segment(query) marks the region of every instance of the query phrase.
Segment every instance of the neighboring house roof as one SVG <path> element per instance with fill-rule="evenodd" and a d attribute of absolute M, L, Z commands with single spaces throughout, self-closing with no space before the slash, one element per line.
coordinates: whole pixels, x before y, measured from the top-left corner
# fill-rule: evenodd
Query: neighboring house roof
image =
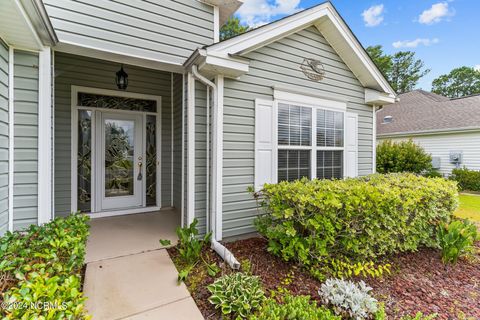
<path fill-rule="evenodd" d="M 204 72 L 214 74 L 220 71 L 231 77 L 237 77 L 248 72 L 249 61 L 243 58 L 245 54 L 313 25 L 317 28 L 359 80 L 364 87 L 371 90 L 367 92 L 369 103 L 381 105 L 394 102 L 396 95 L 388 82 L 371 59 L 351 30 L 330 2 L 323 3 L 229 39 L 197 50 L 185 63 L 186 67 L 197 63 Z"/>
<path fill-rule="evenodd" d="M 399 95 L 400 101 L 393 104 L 387 105 L 377 112 L 377 137 L 397 136 L 450 131 L 463 131 L 480 129 L 480 95 L 476 95 L 452 99 L 439 95 L 421 90 L 414 91 Z"/>

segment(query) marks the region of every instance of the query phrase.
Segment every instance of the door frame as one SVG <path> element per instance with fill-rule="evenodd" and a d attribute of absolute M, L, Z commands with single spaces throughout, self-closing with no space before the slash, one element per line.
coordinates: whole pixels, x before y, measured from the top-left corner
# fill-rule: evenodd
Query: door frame
<path fill-rule="evenodd" d="M 70 179 L 71 185 L 71 212 L 77 212 L 77 185 L 78 181 L 77 177 L 78 147 L 78 110 L 87 110 L 92 111 L 92 124 L 95 124 L 96 115 L 94 111 L 99 111 L 111 113 L 143 115 L 143 124 L 145 124 L 147 115 L 156 115 L 156 129 L 157 166 L 156 175 L 157 184 L 156 193 L 156 206 L 145 207 L 145 198 L 142 202 L 144 206 L 140 208 L 122 209 L 109 211 L 87 212 L 92 218 L 109 216 L 130 214 L 151 211 L 158 211 L 161 207 L 161 161 L 162 157 L 161 140 L 162 135 L 161 118 L 162 109 L 161 100 L 161 96 L 112 90 L 72 85 L 71 88 L 71 166 L 70 171 L 71 175 Z M 82 92 L 101 95 L 125 97 L 136 99 L 144 99 L 155 100 L 157 103 L 157 112 L 145 112 L 125 110 L 102 108 L 86 107 L 78 106 L 78 92 Z M 98 170 L 95 159 L 96 155 L 96 125 L 92 125 L 92 140 L 91 147 L 92 151 L 91 188 L 91 208 L 97 208 L 97 196 L 96 183 L 94 178 Z M 146 133 L 145 125 L 142 125 L 142 131 L 143 149 L 145 150 L 146 141 L 145 137 Z M 143 179 L 145 185 L 147 179 Z M 143 166 L 145 172 L 146 165 Z"/>

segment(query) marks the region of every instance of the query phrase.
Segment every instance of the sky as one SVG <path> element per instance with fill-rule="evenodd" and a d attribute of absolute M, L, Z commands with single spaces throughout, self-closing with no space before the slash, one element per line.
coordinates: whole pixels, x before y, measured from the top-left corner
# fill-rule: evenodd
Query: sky
<path fill-rule="evenodd" d="M 362 0 L 332 0 L 332 2 L 365 48 L 371 45 L 382 45 L 385 52 L 391 54 L 400 51 L 414 51 L 417 57 L 423 60 L 427 68 L 431 69 L 430 73 L 420 80 L 418 87 L 427 90 L 431 89 L 432 80 L 443 74 L 449 73 L 452 69 L 463 66 L 474 67 L 480 69 L 480 0 L 383 0 L 376 1 Z M 252 26 L 258 26 L 323 2 L 322 0 L 245 0 L 241 8 L 236 12 L 242 23 Z"/>

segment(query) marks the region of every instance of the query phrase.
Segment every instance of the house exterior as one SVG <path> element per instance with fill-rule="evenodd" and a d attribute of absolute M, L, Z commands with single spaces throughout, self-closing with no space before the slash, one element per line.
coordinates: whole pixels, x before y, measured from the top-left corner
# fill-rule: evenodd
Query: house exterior
<path fill-rule="evenodd" d="M 254 231 L 252 222 L 257 214 L 256 203 L 247 191 L 248 187 L 306 176 L 312 178 L 337 178 L 371 174 L 375 169 L 375 107 L 394 102 L 395 94 L 331 3 L 324 3 L 225 41 L 219 42 L 219 28 L 242 3 L 238 0 L 170 0 L 154 1 L 126 0 L 115 1 L 103 0 L 1 0 L 0 5 L 0 120 L 1 137 L 0 232 L 20 229 L 78 211 L 89 213 L 92 218 L 176 208 L 183 226 L 198 218 L 201 230 L 212 230 L 216 240 Z M 128 75 L 128 85 L 120 91 L 126 80 L 120 69 Z"/>
<path fill-rule="evenodd" d="M 421 90 L 417 90 L 399 95 L 400 101 L 383 107 L 377 114 L 377 137 L 378 143 L 386 139 L 397 141 L 411 139 L 424 148 L 426 152 L 431 153 L 433 166 L 444 175 L 449 175 L 454 168 L 466 167 L 472 170 L 480 170 L 480 95 L 476 95 L 452 99 Z"/>

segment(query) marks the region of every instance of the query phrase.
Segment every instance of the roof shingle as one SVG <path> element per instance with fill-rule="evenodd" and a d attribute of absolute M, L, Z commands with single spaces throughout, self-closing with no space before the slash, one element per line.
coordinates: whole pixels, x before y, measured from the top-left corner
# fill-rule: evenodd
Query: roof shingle
<path fill-rule="evenodd" d="M 377 112 L 377 135 L 384 135 L 421 132 L 428 131 L 436 131 L 458 129 L 469 129 L 480 128 L 480 95 L 469 96 L 464 98 L 452 99 L 439 95 L 421 90 L 417 90 L 399 95 L 400 101 L 386 106 L 381 110 Z M 388 123 L 384 123 L 384 118 L 391 115 L 392 121 Z"/>

